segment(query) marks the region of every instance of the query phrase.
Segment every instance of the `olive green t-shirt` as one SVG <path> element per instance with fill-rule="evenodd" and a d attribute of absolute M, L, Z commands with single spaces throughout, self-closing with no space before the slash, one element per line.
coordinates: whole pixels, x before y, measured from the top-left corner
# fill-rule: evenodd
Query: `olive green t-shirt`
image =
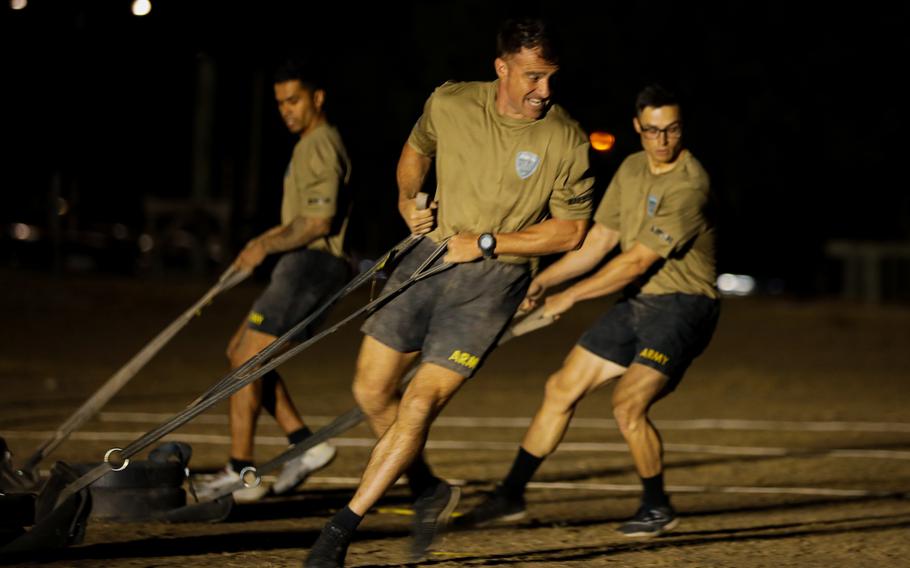
<path fill-rule="evenodd" d="M 553 105 L 542 118 L 535 120 L 514 119 L 498 114 L 495 104 L 498 81 L 488 82 L 447 83 L 437 88 L 427 101 L 423 113 L 412 130 L 408 142 L 419 154 L 435 158 L 437 183 L 436 196 L 438 203 L 437 226 L 429 235 L 436 243 L 459 232 L 483 232 L 504 233 L 520 231 L 549 217 L 568 220 L 590 219 L 593 178 L 589 165 L 589 145 L 587 137 L 577 123 L 559 106 Z M 508 262 L 526 262 L 525 258 L 502 255 L 499 259 Z"/>
<path fill-rule="evenodd" d="M 297 216 L 333 219 L 329 235 L 315 239 L 306 247 L 314 250 L 323 250 L 339 257 L 345 257 L 343 248 L 349 206 L 345 188 L 350 179 L 351 164 L 337 128 L 323 122 L 301 137 L 295 146 L 284 180 L 284 190 L 281 212 L 281 224 L 288 224 Z"/>
<path fill-rule="evenodd" d="M 594 217 L 595 221 L 620 232 L 621 250 L 626 251 L 638 242 L 659 254 L 665 260 L 649 273 L 649 277 L 642 283 L 641 292 L 648 294 L 686 293 L 717 298 L 715 256 L 715 232 L 709 210 L 709 177 L 697 159 L 685 150 L 678 163 L 670 172 L 657 175 L 651 173 L 645 152 L 641 151 L 626 158 L 614 176 Z"/>

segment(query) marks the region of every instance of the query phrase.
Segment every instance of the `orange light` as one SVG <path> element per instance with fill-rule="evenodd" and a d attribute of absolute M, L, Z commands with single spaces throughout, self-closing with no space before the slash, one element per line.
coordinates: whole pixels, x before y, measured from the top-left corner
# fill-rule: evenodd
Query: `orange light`
<path fill-rule="evenodd" d="M 602 152 L 606 152 L 611 150 L 615 142 L 615 138 L 612 134 L 605 132 L 592 132 L 590 135 L 590 141 L 593 148 L 597 151 Z"/>

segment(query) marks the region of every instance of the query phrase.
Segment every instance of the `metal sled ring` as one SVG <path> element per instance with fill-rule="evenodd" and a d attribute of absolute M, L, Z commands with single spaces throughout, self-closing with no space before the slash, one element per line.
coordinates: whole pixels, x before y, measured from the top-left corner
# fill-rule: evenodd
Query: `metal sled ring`
<path fill-rule="evenodd" d="M 111 465 L 110 458 L 113 453 L 118 452 L 123 452 L 122 448 L 111 448 L 105 453 L 103 461 Z M 126 469 L 130 462 L 129 458 L 126 458 L 123 462 L 120 467 L 116 468 L 111 466 L 111 471 L 117 472 Z"/>
<path fill-rule="evenodd" d="M 252 466 L 248 466 L 241 469 L 239 473 L 240 478 L 245 488 L 249 488 L 258 487 L 261 483 L 261 478 L 258 474 L 256 468 Z M 254 480 L 248 483 L 246 478 L 248 473 L 254 475 Z"/>

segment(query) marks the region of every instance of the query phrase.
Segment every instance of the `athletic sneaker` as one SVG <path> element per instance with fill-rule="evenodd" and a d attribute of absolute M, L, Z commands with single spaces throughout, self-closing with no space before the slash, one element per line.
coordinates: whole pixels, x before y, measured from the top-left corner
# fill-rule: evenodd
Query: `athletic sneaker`
<path fill-rule="evenodd" d="M 507 494 L 500 484 L 493 491 L 488 493 L 483 501 L 466 513 L 455 519 L 454 524 L 459 527 L 478 527 L 497 522 L 507 522 L 520 520 L 526 516 L 526 504 L 523 496 L 512 496 Z"/>
<path fill-rule="evenodd" d="M 411 551 L 412 560 L 417 561 L 425 557 L 427 551 L 438 535 L 442 533 L 447 525 L 451 516 L 457 505 L 460 497 L 460 489 L 442 481 L 436 485 L 436 487 L 426 492 L 414 502 L 414 512 L 413 539 Z"/>
<path fill-rule="evenodd" d="M 224 489 L 236 483 L 240 480 L 240 474 L 234 471 L 229 463 L 225 468 L 204 482 L 194 484 L 194 488 L 196 496 L 199 501 L 211 501 Z M 253 502 L 259 500 L 267 493 L 268 489 L 260 484 L 253 487 L 246 487 L 233 491 L 233 495 L 236 502 L 241 503 Z"/>
<path fill-rule="evenodd" d="M 674 509 L 669 505 L 658 507 L 642 504 L 633 518 L 619 526 L 617 530 L 626 537 L 654 537 L 671 530 L 678 524 L 679 519 Z"/>
<path fill-rule="evenodd" d="M 311 549 L 304 563 L 304 568 L 338 568 L 343 567 L 346 553 L 352 536 L 348 531 L 334 523 L 330 520 L 324 527 Z"/>
<path fill-rule="evenodd" d="M 276 480 L 271 487 L 273 494 L 281 495 L 291 491 L 303 482 L 311 473 L 328 465 L 334 458 L 336 454 L 335 447 L 327 443 L 323 442 L 306 451 L 300 456 L 290 461 L 284 465 Z"/>

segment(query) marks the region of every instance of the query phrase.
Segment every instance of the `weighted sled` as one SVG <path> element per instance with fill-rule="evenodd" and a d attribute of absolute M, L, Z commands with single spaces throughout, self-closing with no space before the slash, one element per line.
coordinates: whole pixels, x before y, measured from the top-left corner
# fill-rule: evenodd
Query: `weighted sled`
<path fill-rule="evenodd" d="M 50 477 L 37 497 L 34 513 L 35 524 L 32 529 L 0 548 L 0 552 L 3 556 L 36 551 L 56 549 L 83 542 L 87 518 L 91 510 L 92 505 L 90 493 L 86 488 L 71 494 L 58 505 L 57 501 L 64 488 L 77 480 L 79 476 L 73 468 L 62 462 L 57 462 L 52 468 Z"/>
<path fill-rule="evenodd" d="M 180 487 L 185 479 L 185 466 L 178 463 L 158 463 L 150 461 L 131 461 L 128 467 L 121 471 L 112 472 L 94 482 L 90 487 L 94 489 L 151 489 Z M 99 464 L 90 462 L 89 464 L 72 464 L 74 469 L 81 475 L 85 474 Z"/>
<path fill-rule="evenodd" d="M 32 525 L 35 520 L 35 513 L 36 495 L 31 493 L 24 493 L 14 494 L 0 493 L 0 530 L 14 529 Z"/>
<path fill-rule="evenodd" d="M 136 489 L 102 488 L 92 485 L 90 489 L 93 504 L 90 518 L 99 520 L 122 521 L 145 521 L 157 518 L 174 509 L 186 505 L 186 491 L 181 487 L 171 487 Z"/>

